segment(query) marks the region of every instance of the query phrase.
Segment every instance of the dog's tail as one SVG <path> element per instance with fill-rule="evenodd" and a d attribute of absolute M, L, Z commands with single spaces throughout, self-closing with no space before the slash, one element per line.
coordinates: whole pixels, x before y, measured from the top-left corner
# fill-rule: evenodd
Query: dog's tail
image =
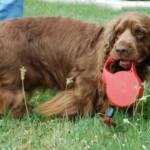
<path fill-rule="evenodd" d="M 45 116 L 49 116 L 53 115 L 60 116 L 67 115 L 71 117 L 72 116 L 76 115 L 78 112 L 78 108 L 76 104 L 77 102 L 74 96 L 73 91 L 64 91 L 57 95 L 51 100 L 45 103 L 38 106 L 37 107 L 35 110 L 39 113 Z"/>

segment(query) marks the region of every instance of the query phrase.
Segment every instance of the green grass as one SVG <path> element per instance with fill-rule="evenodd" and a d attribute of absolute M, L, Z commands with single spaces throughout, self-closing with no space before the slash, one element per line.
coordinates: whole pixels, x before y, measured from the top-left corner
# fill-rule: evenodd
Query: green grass
<path fill-rule="evenodd" d="M 134 117 L 129 117 L 127 113 L 117 112 L 114 118 L 117 123 L 117 127 L 109 127 L 105 125 L 100 122 L 100 117 L 96 116 L 92 118 L 77 118 L 75 122 L 69 121 L 65 118 L 43 118 L 35 114 L 31 114 L 29 119 L 27 116 L 20 120 L 15 120 L 5 117 L 0 120 L 0 150 L 18 150 L 22 149 L 33 150 L 95 150 L 150 150 L 150 109 L 148 104 L 150 99 L 148 98 L 144 98 L 147 100 L 140 103 L 138 111 Z M 37 0 L 26 0 L 25 7 L 25 16 L 56 16 L 61 15 L 75 18 L 92 22 L 102 23 L 107 22 L 112 19 L 121 14 L 125 13 L 130 10 L 114 11 L 108 8 L 101 8 L 94 5 L 84 5 L 76 4 L 68 5 L 70 4 L 47 3 L 41 2 Z M 42 93 L 38 92 L 35 93 L 32 99 L 32 103 L 35 104 L 49 99 L 53 97 L 56 93 L 56 91 L 47 91 Z M 145 14 L 150 14 L 150 9 L 138 9 L 136 10 Z M 150 92 L 148 86 L 146 88 L 144 96 L 147 96 Z M 123 123 L 123 118 L 127 118 L 130 121 L 127 124 Z"/>

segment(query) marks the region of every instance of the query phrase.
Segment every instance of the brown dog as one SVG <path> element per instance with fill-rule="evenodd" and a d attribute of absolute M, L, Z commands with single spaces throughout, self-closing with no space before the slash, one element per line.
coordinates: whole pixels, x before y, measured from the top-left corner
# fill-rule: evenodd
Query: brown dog
<path fill-rule="evenodd" d="M 106 58 L 110 55 L 118 59 L 118 66 L 126 69 L 130 67 L 132 61 L 136 61 L 138 65 L 138 69 L 141 76 L 146 75 L 145 71 L 148 65 L 148 58 L 150 51 L 150 18 L 146 16 L 134 13 L 133 13 L 123 16 L 104 27 L 67 18 L 59 17 L 35 18 L 30 18 L 8 21 L 4 21 L 0 23 L 0 113 L 2 114 L 7 111 L 10 111 L 10 116 L 17 117 L 21 117 L 26 111 L 24 101 L 24 96 L 22 92 L 22 88 L 20 73 L 20 69 L 23 65 L 26 70 L 24 84 L 25 94 L 29 99 L 34 89 L 39 88 L 45 89 L 48 88 L 58 88 L 63 90 L 51 100 L 37 107 L 36 110 L 47 116 L 54 115 L 62 116 L 66 114 L 70 117 L 74 116 L 78 114 L 83 115 L 89 115 L 95 112 L 96 108 L 100 109 L 101 100 L 103 97 L 104 93 L 102 85 L 100 81 L 101 69 Z"/>

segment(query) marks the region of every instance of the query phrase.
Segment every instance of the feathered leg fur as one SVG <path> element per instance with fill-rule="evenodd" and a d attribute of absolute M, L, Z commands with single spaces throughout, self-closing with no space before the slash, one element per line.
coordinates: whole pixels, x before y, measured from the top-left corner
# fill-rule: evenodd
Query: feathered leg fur
<path fill-rule="evenodd" d="M 62 92 L 57 95 L 51 100 L 43 104 L 39 105 L 36 109 L 36 111 L 45 116 L 49 116 L 54 115 L 59 116 L 68 115 L 68 117 L 72 117 L 77 115 L 78 114 L 82 115 L 80 116 L 87 115 L 91 115 L 93 112 L 93 103 L 95 92 L 96 92 L 94 88 L 93 90 L 89 79 L 89 82 L 87 82 L 82 79 L 83 80 L 76 81 L 76 84 L 74 88 L 72 89 L 66 90 Z M 80 86 L 77 85 L 80 84 Z M 82 85 L 81 83 L 82 81 Z"/>

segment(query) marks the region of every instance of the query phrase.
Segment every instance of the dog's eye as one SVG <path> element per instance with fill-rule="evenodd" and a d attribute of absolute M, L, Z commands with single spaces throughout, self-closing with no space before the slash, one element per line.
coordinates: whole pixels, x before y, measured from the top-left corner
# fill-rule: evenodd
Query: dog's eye
<path fill-rule="evenodd" d="M 117 30 L 116 33 L 116 38 L 118 38 L 121 34 L 121 30 Z"/>
<path fill-rule="evenodd" d="M 140 28 L 136 28 L 138 29 L 135 29 L 134 33 L 137 39 L 140 40 L 144 39 L 145 35 L 145 33 L 144 29 Z"/>

